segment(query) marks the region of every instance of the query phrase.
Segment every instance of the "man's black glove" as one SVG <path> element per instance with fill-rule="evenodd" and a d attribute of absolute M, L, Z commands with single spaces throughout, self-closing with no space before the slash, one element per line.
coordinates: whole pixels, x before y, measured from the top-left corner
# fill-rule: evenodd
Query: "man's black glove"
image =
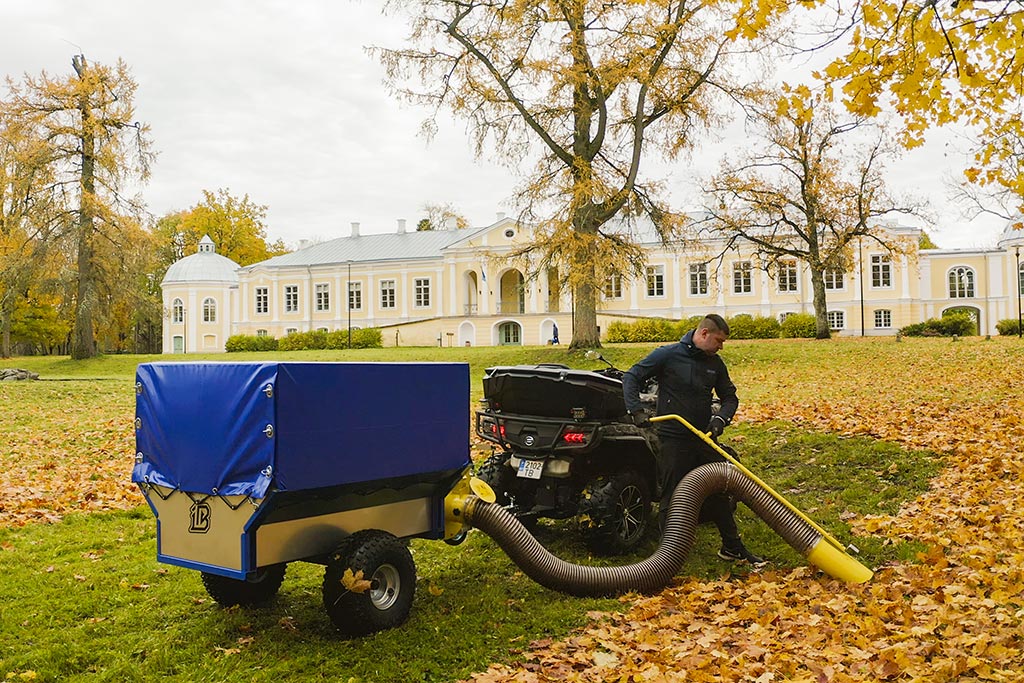
<path fill-rule="evenodd" d="M 646 409 L 640 409 L 630 413 L 630 417 L 634 425 L 640 427 L 651 427 L 650 415 Z"/>
<path fill-rule="evenodd" d="M 725 419 L 718 415 L 714 415 L 711 419 L 706 430 L 711 434 L 713 438 L 717 438 L 721 436 L 727 424 Z"/>

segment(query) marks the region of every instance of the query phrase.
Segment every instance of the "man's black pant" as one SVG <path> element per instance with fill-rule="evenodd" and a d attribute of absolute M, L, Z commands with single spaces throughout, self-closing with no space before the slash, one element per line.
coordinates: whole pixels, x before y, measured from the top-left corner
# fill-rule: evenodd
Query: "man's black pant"
<path fill-rule="evenodd" d="M 660 435 L 660 479 L 662 487 L 662 495 L 659 513 L 663 527 L 674 490 L 685 475 L 700 465 L 725 460 L 721 455 L 703 441 L 694 436 L 682 437 Z M 716 493 L 708 497 L 703 504 L 701 516 L 715 522 L 725 546 L 734 548 L 739 540 L 739 535 L 733 514 L 733 505 L 731 499 L 723 493 Z"/>

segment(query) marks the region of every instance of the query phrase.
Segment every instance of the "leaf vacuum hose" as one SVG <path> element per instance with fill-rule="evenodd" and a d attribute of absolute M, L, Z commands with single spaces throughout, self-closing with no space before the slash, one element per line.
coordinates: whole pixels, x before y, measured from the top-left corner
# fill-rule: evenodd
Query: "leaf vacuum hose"
<path fill-rule="evenodd" d="M 743 502 L 788 543 L 811 562 L 834 577 L 851 582 L 866 582 L 872 575 L 871 571 L 825 540 L 820 532 L 789 505 L 774 496 L 756 481 L 726 461 L 698 466 L 684 477 L 673 492 L 660 543 L 655 552 L 644 560 L 627 565 L 603 567 L 573 564 L 554 556 L 538 542 L 512 514 L 498 505 L 470 495 L 465 507 L 465 522 L 491 536 L 525 574 L 547 588 L 575 596 L 603 596 L 632 591 L 649 592 L 661 589 L 677 574 L 694 544 L 701 505 L 709 495 L 719 492 L 726 493 Z"/>

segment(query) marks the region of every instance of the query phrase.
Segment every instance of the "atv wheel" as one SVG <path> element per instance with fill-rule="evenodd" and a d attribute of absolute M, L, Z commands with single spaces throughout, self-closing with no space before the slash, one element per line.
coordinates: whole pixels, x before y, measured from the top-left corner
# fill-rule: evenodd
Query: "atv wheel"
<path fill-rule="evenodd" d="M 324 607 L 331 621 L 340 632 L 348 636 L 359 636 L 398 626 L 406 620 L 410 612 L 415 591 L 416 575 L 414 562 L 409 550 L 401 540 L 389 533 L 379 530 L 365 530 L 353 534 L 328 559 L 322 588 Z"/>
<path fill-rule="evenodd" d="M 651 497 L 649 485 L 636 472 L 624 471 L 600 476 L 588 484 L 581 493 L 580 518 L 584 540 L 594 553 L 602 555 L 619 555 L 633 550 L 642 540 L 647 529 L 651 510 Z"/>
<path fill-rule="evenodd" d="M 277 564 L 258 569 L 252 577 L 244 580 L 235 579 L 201 571 L 201 579 L 209 595 L 221 606 L 228 607 L 238 605 L 247 607 L 267 602 L 275 596 L 283 581 L 286 568 L 286 564 Z"/>
<path fill-rule="evenodd" d="M 502 453 L 494 453 L 484 460 L 476 470 L 476 476 L 490 486 L 494 492 L 496 497 L 495 503 L 502 507 L 508 505 L 510 500 L 510 491 L 513 480 L 512 470 L 508 464 L 508 457 Z"/>

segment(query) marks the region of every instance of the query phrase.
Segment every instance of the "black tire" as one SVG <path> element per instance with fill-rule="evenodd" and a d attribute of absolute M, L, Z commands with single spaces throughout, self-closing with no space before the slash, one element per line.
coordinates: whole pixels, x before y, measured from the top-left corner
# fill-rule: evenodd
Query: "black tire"
<path fill-rule="evenodd" d="M 324 607 L 333 625 L 345 636 L 360 636 L 398 626 L 408 618 L 414 597 L 416 578 L 415 566 L 410 551 L 402 541 L 391 534 L 380 530 L 364 530 L 352 535 L 339 549 L 329 557 L 323 583 L 323 597 Z M 369 588 L 358 592 L 345 587 L 344 579 L 346 570 L 351 570 L 353 576 L 369 581 Z"/>
<path fill-rule="evenodd" d="M 209 595 L 220 605 L 226 607 L 238 605 L 245 607 L 266 603 L 276 595 L 284 579 L 286 568 L 285 563 L 259 568 L 252 577 L 244 580 L 234 579 L 206 572 L 201 572 L 202 581 Z"/>
<path fill-rule="evenodd" d="M 476 469 L 476 476 L 490 486 L 496 495 L 496 505 L 507 506 L 510 500 L 511 485 L 514 480 L 512 470 L 508 464 L 508 456 L 503 453 L 494 453 L 486 458 Z"/>
<path fill-rule="evenodd" d="M 641 543 L 646 533 L 650 519 L 652 506 L 650 487 L 646 480 L 634 471 L 621 471 L 597 477 L 583 489 L 580 500 L 580 525 L 584 540 L 593 553 L 601 555 L 620 555 L 631 551 Z"/>

